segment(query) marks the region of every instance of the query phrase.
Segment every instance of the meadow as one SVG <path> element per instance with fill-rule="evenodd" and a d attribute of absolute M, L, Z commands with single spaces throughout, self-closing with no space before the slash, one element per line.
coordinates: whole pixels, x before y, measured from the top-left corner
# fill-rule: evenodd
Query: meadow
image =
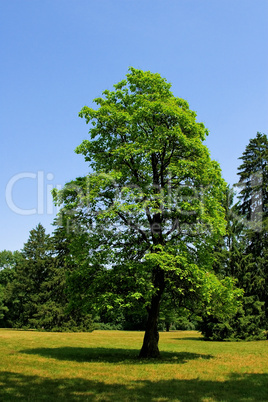
<path fill-rule="evenodd" d="M 248 342 L 205 342 L 197 331 L 160 332 L 160 342 L 161 358 L 153 360 L 140 360 L 137 356 L 142 343 L 143 332 L 103 331 L 95 331 L 91 333 L 53 333 L 0 329 L 0 402 L 9 401 L 160 401 L 202 402 L 219 401 L 247 402 L 252 401 L 268 401 L 268 341 Z"/>

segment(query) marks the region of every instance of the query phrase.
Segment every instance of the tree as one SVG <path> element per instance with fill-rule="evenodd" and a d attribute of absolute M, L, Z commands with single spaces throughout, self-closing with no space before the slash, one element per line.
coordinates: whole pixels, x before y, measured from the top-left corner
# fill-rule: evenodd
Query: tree
<path fill-rule="evenodd" d="M 241 305 L 235 315 L 231 317 L 223 317 L 219 319 L 212 315 L 207 315 L 204 311 L 202 323 L 199 326 L 206 340 L 256 340 L 265 338 L 265 333 L 263 327 L 264 319 L 263 302 L 260 302 L 257 294 L 262 281 L 255 269 L 255 265 L 250 254 L 247 254 L 246 247 L 247 240 L 245 234 L 242 222 L 238 212 L 238 204 L 233 205 L 234 193 L 230 188 L 226 194 L 226 199 L 224 204 L 226 215 L 227 226 L 225 235 L 214 248 L 214 270 L 219 278 L 223 278 L 227 276 L 233 276 L 237 281 L 237 286 L 243 290 L 244 294 L 241 300 Z"/>
<path fill-rule="evenodd" d="M 94 330 L 91 315 L 82 313 L 79 311 L 72 312 L 67 311 L 68 303 L 68 298 L 66 292 L 66 276 L 68 269 L 66 265 L 66 258 L 69 254 L 68 245 L 68 238 L 60 226 L 52 236 L 47 235 L 43 226 L 40 223 L 36 228 L 30 231 L 29 239 L 25 244 L 18 260 L 12 271 L 12 277 L 7 281 L 7 275 L 3 275 L 8 268 L 3 269 L 0 273 L 0 320 L 2 309 L 4 317 L 3 323 L 8 326 L 41 329 L 51 331 L 71 331 L 69 330 L 90 331 Z"/>
<path fill-rule="evenodd" d="M 53 263 L 51 267 L 50 273 L 43 285 L 43 288 L 46 292 L 48 297 L 44 304 L 39 308 L 39 315 L 43 323 L 44 312 L 45 314 L 47 323 L 45 328 L 60 331 L 66 330 L 71 331 L 92 331 L 94 327 L 92 319 L 92 315 L 82 309 L 70 308 L 67 287 L 68 274 L 74 269 L 71 254 L 70 241 L 72 234 L 66 231 L 64 225 L 57 227 L 52 236 L 51 241 L 53 252 Z"/>
<path fill-rule="evenodd" d="M 240 158 L 242 163 L 239 167 L 239 184 L 242 188 L 239 194 L 239 212 L 244 219 L 245 225 L 246 248 L 247 260 L 250 261 L 251 279 L 250 287 L 248 290 L 248 296 L 257 295 L 259 301 L 265 303 L 266 325 L 268 329 L 268 271 L 267 267 L 268 247 L 268 140 L 266 135 L 258 132 L 255 138 L 251 139 L 244 152 Z"/>
<path fill-rule="evenodd" d="M 31 320 L 35 320 L 35 315 L 38 310 L 38 306 L 43 303 L 45 297 L 42 287 L 44 282 L 48 276 L 52 260 L 52 252 L 50 242 L 50 236 L 45 233 L 45 229 L 40 223 L 36 228 L 31 230 L 28 241 L 25 243 L 21 253 L 22 258 L 21 259 L 16 266 L 12 282 L 7 287 L 7 306 L 9 309 L 9 321 L 12 326 L 23 327 L 23 326 L 27 327 L 31 326 Z"/>
<path fill-rule="evenodd" d="M 238 168 L 239 181 L 238 186 L 241 187 L 238 197 L 240 199 L 239 208 L 240 214 L 246 218 L 253 235 L 259 239 L 261 238 L 257 234 L 263 231 L 262 235 L 265 236 L 261 239 L 267 243 L 267 234 L 268 202 L 268 193 L 267 189 L 268 177 L 268 140 L 266 135 L 258 132 L 255 138 L 250 140 L 243 154 L 240 158 L 243 162 Z M 257 250 L 258 252 L 262 252 L 262 242 L 260 243 L 261 249 Z"/>
<path fill-rule="evenodd" d="M 12 252 L 8 250 L 4 250 L 0 252 L 0 327 L 4 327 L 8 325 L 7 320 L 8 313 L 9 309 L 6 305 L 7 298 L 6 291 L 7 286 L 11 283 L 14 277 L 15 269 L 16 265 L 22 260 L 21 254 L 17 251 Z"/>
<path fill-rule="evenodd" d="M 8 270 L 12 270 L 14 268 L 21 258 L 21 255 L 19 251 L 15 251 L 13 252 L 8 250 L 4 250 L 0 252 L 0 271 L 4 270 L 4 269 Z"/>
<path fill-rule="evenodd" d="M 226 186 L 217 163 L 210 159 L 209 150 L 202 144 L 208 132 L 202 123 L 196 122 L 196 113 L 190 110 L 188 103 L 172 94 L 170 84 L 158 74 L 131 68 L 125 79 L 114 86 L 114 91 L 104 90 L 104 97 L 95 99 L 95 103 L 100 107 L 96 110 L 85 106 L 79 115 L 91 124 L 89 132 L 92 139 L 83 141 L 76 152 L 84 155 L 93 173 L 66 184 L 62 191 L 54 191 L 55 201 L 62 206 L 61 214 L 77 229 L 76 243 L 77 253 L 72 254 L 81 263 L 75 264 L 79 268 L 73 274 L 72 294 L 76 297 L 83 294 L 83 303 L 102 305 L 113 309 L 113 305 L 128 306 L 135 300 L 141 300 L 147 309 L 148 315 L 143 345 L 140 353 L 140 357 L 155 357 L 159 356 L 158 341 L 158 320 L 161 301 L 165 292 L 171 292 L 178 297 L 192 300 L 201 309 L 208 308 L 222 314 L 224 310 L 231 312 L 235 304 L 235 292 L 230 278 L 220 282 L 212 272 L 211 248 L 216 239 L 224 233 L 225 227 L 224 212 L 220 202 Z M 218 303 L 209 304 L 212 299 Z"/>
<path fill-rule="evenodd" d="M 224 240 L 222 238 L 214 251 L 215 257 L 214 270 L 221 278 L 229 274 L 237 279 L 237 284 L 244 292 L 242 303 L 236 315 L 228 319 L 219 320 L 212 316 L 204 317 L 202 331 L 206 338 L 215 340 L 232 339 L 243 339 L 248 340 L 264 338 L 268 320 L 267 307 L 268 294 L 267 289 L 268 278 L 267 263 L 267 239 L 268 195 L 267 191 L 268 179 L 267 169 L 268 151 L 268 142 L 265 134 L 257 133 L 256 137 L 250 140 L 243 154 L 239 159 L 243 161 L 238 170 L 240 179 L 238 185 L 241 189 L 238 195 L 239 202 L 233 206 L 233 197 L 230 192 L 227 196 L 225 205 L 227 225 L 227 232 Z"/>

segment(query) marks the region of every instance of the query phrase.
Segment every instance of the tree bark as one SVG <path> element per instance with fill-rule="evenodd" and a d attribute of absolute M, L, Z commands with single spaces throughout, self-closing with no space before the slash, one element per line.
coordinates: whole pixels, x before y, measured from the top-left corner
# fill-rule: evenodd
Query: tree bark
<path fill-rule="evenodd" d="M 159 270 L 156 274 L 154 282 L 156 286 L 157 290 L 156 294 L 152 298 L 151 305 L 149 309 L 145 333 L 142 347 L 139 356 L 141 358 L 156 358 L 160 356 L 160 353 L 158 347 L 159 336 L 158 327 L 158 321 L 160 305 L 161 298 L 164 290 L 164 272 Z"/>
<path fill-rule="evenodd" d="M 165 322 L 166 331 L 169 332 L 171 324 L 169 323 L 171 322 Z"/>

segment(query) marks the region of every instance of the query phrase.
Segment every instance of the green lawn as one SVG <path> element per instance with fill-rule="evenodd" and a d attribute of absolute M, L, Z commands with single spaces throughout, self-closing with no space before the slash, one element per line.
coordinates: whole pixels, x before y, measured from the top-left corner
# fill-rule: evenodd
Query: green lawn
<path fill-rule="evenodd" d="M 138 360 L 137 355 L 142 344 L 143 332 L 97 331 L 90 333 L 51 333 L 28 331 L 21 331 L 0 329 L 0 401 L 81 401 L 180 401 L 187 402 L 210 401 L 268 401 L 268 341 L 230 343 L 210 342 L 203 341 L 199 333 L 195 331 L 160 333 L 161 360 Z"/>

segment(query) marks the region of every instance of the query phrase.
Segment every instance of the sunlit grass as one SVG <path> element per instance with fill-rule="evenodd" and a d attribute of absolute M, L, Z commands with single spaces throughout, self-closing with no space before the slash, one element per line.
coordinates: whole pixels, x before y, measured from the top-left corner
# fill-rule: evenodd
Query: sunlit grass
<path fill-rule="evenodd" d="M 0 330 L 0 401 L 57 401 L 61 400 L 72 401 L 179 401 L 187 402 L 207 401 L 268 401 L 268 341 L 227 343 L 203 341 L 199 333 L 194 331 L 160 333 L 161 358 L 156 360 L 139 360 L 137 356 L 142 343 L 143 332 L 97 331 L 90 333 L 51 333 L 28 331 Z"/>

